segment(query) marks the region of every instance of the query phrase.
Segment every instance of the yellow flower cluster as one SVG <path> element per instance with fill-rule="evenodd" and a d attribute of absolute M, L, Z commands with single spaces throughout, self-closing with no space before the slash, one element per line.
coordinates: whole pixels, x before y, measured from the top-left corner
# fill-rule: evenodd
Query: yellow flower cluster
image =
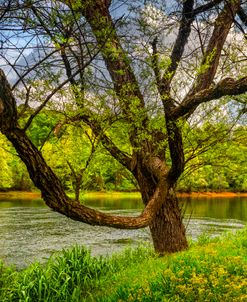
<path fill-rule="evenodd" d="M 204 252 L 191 255 L 187 258 L 182 256 L 173 261 L 171 266 L 163 270 L 162 273 L 157 274 L 151 278 L 145 284 L 132 286 L 128 290 L 129 295 L 126 301 L 187 301 L 222 301 L 226 302 L 239 301 L 247 301 L 247 261 L 240 256 L 220 257 L 216 250 L 212 250 L 213 246 L 208 245 Z"/>

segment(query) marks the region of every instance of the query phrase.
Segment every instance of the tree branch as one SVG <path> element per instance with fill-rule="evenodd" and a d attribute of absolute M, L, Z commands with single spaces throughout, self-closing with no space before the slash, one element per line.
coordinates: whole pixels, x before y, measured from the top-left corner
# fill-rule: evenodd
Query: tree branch
<path fill-rule="evenodd" d="M 174 76 L 179 63 L 182 57 L 184 50 L 185 46 L 187 43 L 191 30 L 191 25 L 194 19 L 193 11 L 194 1 L 195 0 L 187 0 L 183 2 L 182 18 L 180 22 L 178 34 L 174 45 L 172 51 L 170 58 L 171 62 L 167 69 L 165 71 L 161 82 L 161 86 L 159 89 L 162 95 L 163 94 L 168 92 L 170 87 L 169 87 L 172 80 Z M 164 105 L 166 111 L 167 109 L 167 103 L 166 101 Z"/>
<path fill-rule="evenodd" d="M 85 64 L 81 67 L 82 68 L 75 71 L 75 72 L 70 75 L 72 76 L 68 78 L 58 85 L 45 99 L 42 103 L 30 116 L 23 129 L 25 130 L 29 129 L 28 128 L 31 124 L 34 118 L 47 104 L 54 95 L 59 91 L 67 84 L 71 82 L 71 78 L 72 79 L 81 72 L 81 69 L 85 69 L 91 62 L 92 59 L 89 60 L 91 61 L 85 62 Z M 98 52 L 94 54 L 93 58 L 95 58 L 98 54 Z"/>
<path fill-rule="evenodd" d="M 27 167 L 31 178 L 37 188 L 41 190 L 43 199 L 50 208 L 74 220 L 83 222 L 88 224 L 112 227 L 126 229 L 133 229 L 146 227 L 151 223 L 156 213 L 160 208 L 164 200 L 164 197 L 167 193 L 168 189 L 165 183 L 160 182 L 157 186 L 155 191 L 141 214 L 135 217 L 127 217 L 108 214 L 85 206 L 67 197 L 61 183 L 57 177 L 46 163 L 42 155 L 32 143 L 23 130 L 17 128 L 13 128 L 4 133 L 8 139 L 12 142 L 20 157 Z"/>
<path fill-rule="evenodd" d="M 136 120 L 137 112 L 140 110 L 142 114 L 142 122 L 142 126 L 144 129 L 147 118 L 147 116 L 144 112 L 145 105 L 142 93 L 141 93 L 138 82 L 130 64 L 129 59 L 121 44 L 120 40 L 116 32 L 116 27 L 112 19 L 107 5 L 106 5 L 104 0 L 97 0 L 95 1 L 90 1 L 81 8 L 81 12 L 85 17 L 89 23 L 96 38 L 107 68 L 113 81 L 114 88 L 119 99 L 122 110 L 127 120 L 131 123 Z"/>
<path fill-rule="evenodd" d="M 231 27 L 234 20 L 234 16 L 235 16 L 239 8 L 240 2 L 239 0 L 235 1 L 227 1 L 223 9 L 216 19 L 213 32 L 210 39 L 204 56 L 202 60 L 196 80 L 191 90 L 188 94 L 189 96 L 200 91 L 200 90 L 207 89 L 211 84 L 213 80 L 216 73 L 220 58 L 222 49 L 226 39 Z"/>
<path fill-rule="evenodd" d="M 17 112 L 16 103 L 14 98 L 11 92 L 11 89 L 9 84 L 6 79 L 5 75 L 2 69 L 0 69 L 0 129 L 4 134 L 7 130 L 11 128 L 16 127 L 17 123 Z"/>
<path fill-rule="evenodd" d="M 42 197 L 48 206 L 54 210 L 75 220 L 87 223 L 93 225 L 97 225 L 128 229 L 141 228 L 148 226 L 152 221 L 157 212 L 160 208 L 164 200 L 164 195 L 168 194 L 168 188 L 163 179 L 158 184 L 152 196 L 141 214 L 136 217 L 126 217 L 107 214 L 85 206 L 68 198 L 60 181 L 49 166 L 46 163 L 40 151 L 35 147 L 22 129 L 20 129 L 16 123 L 17 114 L 16 113 L 16 101 L 11 91 L 11 89 L 3 72 L 0 69 L 0 129 L 13 145 L 20 157 L 26 166 L 30 176 L 36 187 L 40 189 L 42 193 Z M 15 122 L 8 123 L 11 118 Z"/>
<path fill-rule="evenodd" d="M 204 102 L 209 102 L 209 101 L 218 99 L 224 96 L 230 96 L 242 94 L 247 92 L 247 75 L 237 80 L 230 78 L 226 78 L 221 81 L 216 85 L 206 89 L 202 90 L 197 93 L 193 95 L 188 96 L 181 104 L 181 105 L 176 108 L 172 110 L 171 114 L 174 119 L 185 116 L 189 117 L 190 113 L 194 111 L 198 105 Z"/>
<path fill-rule="evenodd" d="M 163 183 L 159 183 L 153 195 L 146 206 L 143 211 L 140 215 L 135 217 L 131 216 L 126 217 L 120 216 L 110 215 L 85 206 L 78 203 L 74 203 L 71 207 L 62 213 L 71 218 L 78 221 L 84 222 L 88 224 L 112 227 L 123 229 L 135 229 L 147 227 L 153 220 L 155 215 L 160 208 L 162 204 L 164 194 L 167 195 L 167 188 Z"/>
<path fill-rule="evenodd" d="M 194 9 L 192 15 L 195 16 L 206 11 L 210 10 L 210 9 L 215 7 L 216 5 L 221 3 L 222 2 L 224 1 L 222 0 L 216 0 L 212 1 L 204 5 L 202 5 Z"/>
<path fill-rule="evenodd" d="M 159 65 L 158 58 L 157 46 L 158 40 L 157 36 L 156 36 L 151 44 L 152 48 L 152 58 L 151 56 L 152 62 L 152 66 L 154 73 L 156 81 L 157 87 L 160 87 L 161 76 L 160 71 Z"/>
<path fill-rule="evenodd" d="M 97 119 L 95 119 L 93 114 L 85 115 L 87 114 L 80 114 L 71 119 L 73 121 L 79 121 L 81 120 L 85 123 L 91 128 L 95 135 L 99 137 L 101 142 L 106 150 L 118 161 L 130 171 L 133 171 L 134 167 L 134 155 L 131 157 L 119 149 L 105 133 Z"/>
<path fill-rule="evenodd" d="M 247 26 L 247 14 L 242 7 L 240 7 L 237 13 L 239 17 L 245 26 Z"/>
<path fill-rule="evenodd" d="M 24 84 L 24 79 L 27 75 L 44 62 L 49 58 L 53 56 L 54 54 L 60 50 L 61 49 L 57 49 L 53 51 L 48 54 L 42 59 L 35 64 L 30 68 L 24 72 L 24 73 L 20 75 L 18 73 L 18 79 L 12 87 L 12 91 L 13 90 L 17 87 L 20 82 L 23 82 Z"/>

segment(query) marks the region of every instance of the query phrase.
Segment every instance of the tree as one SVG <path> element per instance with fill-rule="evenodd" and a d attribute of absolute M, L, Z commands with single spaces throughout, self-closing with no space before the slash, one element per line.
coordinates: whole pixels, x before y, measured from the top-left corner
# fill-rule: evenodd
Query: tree
<path fill-rule="evenodd" d="M 117 1 L 101 0 L 93 0 L 30 1 L 10 1 L 2 6 L 2 23 L 6 33 L 3 45 L 13 43 L 10 32 L 15 35 L 15 39 L 24 34 L 28 42 L 18 48 L 19 58 L 25 58 L 22 68 L 17 64 L 20 59 L 12 63 L 6 53 L 3 58 L 10 64 L 20 79 L 11 88 L 3 72 L 0 73 L 0 130 L 12 143 L 28 170 L 31 178 L 36 186 L 41 190 L 43 199 L 49 207 L 73 219 L 94 225 L 103 225 L 112 227 L 133 229 L 149 226 L 155 249 L 160 254 L 179 251 L 188 248 L 181 212 L 175 193 L 176 183 L 184 170 L 185 164 L 183 141 L 183 129 L 197 113 L 197 108 L 203 104 L 229 96 L 231 101 L 237 96 L 245 93 L 247 89 L 247 78 L 241 61 L 246 58 L 245 49 L 234 48 L 234 37 L 240 37 L 246 26 L 245 4 L 238 0 L 187 1 L 173 1 L 172 4 L 156 1 L 154 5 L 145 5 L 140 1 L 132 1 L 128 16 L 114 16 L 109 12 L 118 6 Z M 76 123 L 90 127 L 106 150 L 133 175 L 138 184 L 145 207 L 142 213 L 136 217 L 112 216 L 87 207 L 67 197 L 61 183 L 26 133 L 33 120 L 48 104 L 51 109 L 61 110 L 61 102 L 53 96 L 58 93 L 67 96 L 64 113 L 64 121 Z M 44 98 L 35 108 L 27 120 L 24 126 L 20 127 L 18 121 L 17 95 L 14 89 L 19 86 L 19 94 L 26 95 L 23 100 L 24 108 L 31 104 L 30 91 L 33 78 L 39 81 L 40 85 L 47 80 L 46 88 L 38 95 Z M 123 149 L 111 133 L 116 123 L 122 123 L 130 150 Z M 29 63 L 25 54 L 35 38 L 36 54 Z"/>
<path fill-rule="evenodd" d="M 1 167 L 0 184 L 0 189 L 5 190 L 3 189 L 7 189 L 13 185 L 12 180 L 12 173 L 9 163 L 11 161 L 11 157 L 9 148 L 4 148 L 1 146 L 6 145 L 6 143 L 5 139 L 1 134 L 0 138 L 1 148 L 1 152 L 0 163 Z"/>

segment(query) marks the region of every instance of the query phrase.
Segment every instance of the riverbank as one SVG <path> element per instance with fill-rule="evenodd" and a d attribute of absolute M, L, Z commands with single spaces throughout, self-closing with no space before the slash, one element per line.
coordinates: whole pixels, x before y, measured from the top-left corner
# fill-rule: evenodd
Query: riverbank
<path fill-rule="evenodd" d="M 53 258 L 44 266 L 35 263 L 20 273 L 10 268 L 5 268 L 0 265 L 0 301 L 40 301 L 44 302 L 61 301 L 98 301 L 102 302 L 129 301 L 232 301 L 247 301 L 247 228 L 234 234 L 229 234 L 213 239 L 201 236 L 197 243 L 192 243 L 188 251 L 162 257 L 157 257 L 150 247 L 142 247 L 132 250 L 128 250 L 123 253 L 107 258 L 97 258 L 90 256 L 89 252 L 82 247 L 77 246 L 70 250 L 65 251 Z"/>
<path fill-rule="evenodd" d="M 228 198 L 243 197 L 247 197 L 247 192 L 190 192 L 192 193 L 180 192 L 182 193 L 177 193 L 177 196 L 179 197 L 183 197 L 200 198 Z"/>
<path fill-rule="evenodd" d="M 184 192 L 180 192 L 176 194 L 178 198 L 186 198 L 184 197 L 191 198 L 228 198 L 243 197 L 247 197 L 247 192 L 189 192 L 191 193 Z M 108 199 L 106 198 L 117 199 L 126 198 L 137 199 L 141 198 L 140 192 L 119 192 L 108 192 L 87 192 L 82 194 L 81 198 L 84 199 Z M 7 199 L 20 199 L 27 200 L 40 199 L 41 197 L 40 192 L 33 192 L 13 191 L 7 192 L 0 192 L 0 200 Z M 72 197 L 74 195 L 68 194 Z"/>

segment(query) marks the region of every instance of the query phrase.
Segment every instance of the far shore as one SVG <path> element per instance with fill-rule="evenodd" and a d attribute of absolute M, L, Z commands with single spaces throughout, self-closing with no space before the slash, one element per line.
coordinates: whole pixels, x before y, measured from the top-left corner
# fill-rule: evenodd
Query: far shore
<path fill-rule="evenodd" d="M 176 194 L 178 198 L 192 197 L 193 198 L 226 198 L 243 197 L 247 197 L 247 192 L 189 192 L 191 193 L 185 192 L 180 192 Z M 83 192 L 85 193 L 81 196 L 87 199 L 98 198 L 117 198 L 115 199 L 124 198 L 140 198 L 140 193 L 138 192 L 121 192 L 115 191 L 111 192 L 107 191 L 109 192 Z M 39 192 L 12 191 L 11 191 L 7 191 L 9 192 L 0 192 L 0 200 L 2 200 L 6 198 L 9 199 L 22 199 L 26 200 L 29 199 L 31 200 L 36 199 L 40 199 L 41 197 L 41 193 Z"/>

